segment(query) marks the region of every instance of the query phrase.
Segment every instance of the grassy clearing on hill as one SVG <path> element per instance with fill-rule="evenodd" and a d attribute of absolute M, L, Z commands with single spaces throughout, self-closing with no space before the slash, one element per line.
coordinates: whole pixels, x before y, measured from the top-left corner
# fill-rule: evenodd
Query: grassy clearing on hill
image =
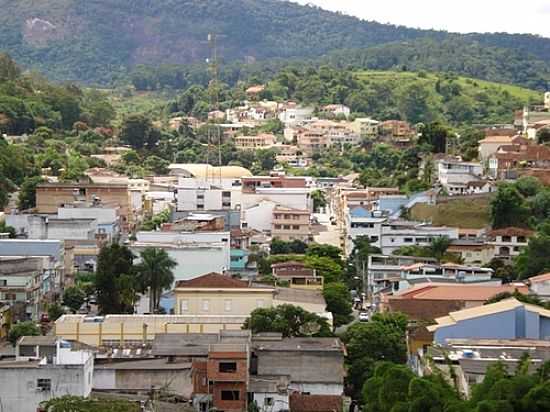
<path fill-rule="evenodd" d="M 460 76 L 457 76 L 455 81 L 464 88 L 464 94 L 473 96 L 481 91 L 505 91 L 514 97 L 523 100 L 536 102 L 540 102 L 543 97 L 542 93 L 515 85 L 498 83 Z M 433 73 L 406 72 L 390 71 L 362 71 L 357 75 L 360 79 L 375 83 L 393 81 L 397 82 L 402 86 L 407 85 L 411 83 L 418 82 L 435 87 L 437 81 L 439 76 Z"/>
<path fill-rule="evenodd" d="M 453 200 L 435 205 L 419 204 L 413 207 L 410 212 L 412 219 L 422 221 L 430 221 L 435 225 L 440 225 L 473 229 L 479 229 L 489 225 L 489 203 L 490 197 L 478 198 L 470 200 L 460 199 Z"/>

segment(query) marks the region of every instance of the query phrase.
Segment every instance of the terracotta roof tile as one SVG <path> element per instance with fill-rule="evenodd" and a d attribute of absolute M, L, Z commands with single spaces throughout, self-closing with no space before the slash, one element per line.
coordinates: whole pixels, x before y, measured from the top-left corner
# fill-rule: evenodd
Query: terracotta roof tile
<path fill-rule="evenodd" d="M 295 393 L 290 395 L 290 409 L 294 412 L 339 412 L 343 411 L 343 404 L 341 396 L 333 395 L 306 395 Z"/>
<path fill-rule="evenodd" d="M 504 236 L 524 236 L 528 237 L 533 235 L 535 232 L 529 229 L 522 228 L 516 227 L 509 227 L 505 228 L 497 229 L 487 232 L 489 237 Z"/>
<path fill-rule="evenodd" d="M 217 273 L 212 272 L 190 280 L 181 280 L 176 283 L 176 288 L 247 288 L 249 287 L 247 282 L 236 279 Z"/>

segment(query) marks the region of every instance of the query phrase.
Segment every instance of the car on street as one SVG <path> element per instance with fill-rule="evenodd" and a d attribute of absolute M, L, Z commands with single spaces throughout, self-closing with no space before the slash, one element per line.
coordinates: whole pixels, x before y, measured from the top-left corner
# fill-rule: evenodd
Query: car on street
<path fill-rule="evenodd" d="M 367 312 L 361 312 L 359 315 L 359 321 L 362 322 L 368 322 L 369 320 L 369 313 Z"/>

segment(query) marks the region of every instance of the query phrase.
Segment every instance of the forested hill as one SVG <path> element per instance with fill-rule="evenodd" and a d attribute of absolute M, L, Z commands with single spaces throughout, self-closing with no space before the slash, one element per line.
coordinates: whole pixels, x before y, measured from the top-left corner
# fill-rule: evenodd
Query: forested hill
<path fill-rule="evenodd" d="M 37 69 L 53 79 L 105 82 L 124 74 L 128 68 L 138 64 L 185 64 L 193 62 L 204 62 L 209 53 L 206 37 L 209 32 L 219 33 L 219 52 L 227 60 L 260 60 L 274 58 L 310 58 L 324 55 L 334 50 L 364 48 L 390 43 L 416 40 L 422 38 L 441 40 L 450 37 L 446 32 L 426 31 L 376 23 L 279 0 L 28 0 L 0 0 L 0 48 L 9 53 L 25 67 Z M 521 50 L 523 58 L 537 59 L 546 64 L 550 63 L 550 39 L 526 35 L 493 34 L 460 36 L 464 41 L 511 50 Z"/>

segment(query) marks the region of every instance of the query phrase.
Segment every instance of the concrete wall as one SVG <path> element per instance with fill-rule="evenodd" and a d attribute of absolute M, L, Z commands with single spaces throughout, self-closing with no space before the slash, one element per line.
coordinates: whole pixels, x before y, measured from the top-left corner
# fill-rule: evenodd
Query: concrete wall
<path fill-rule="evenodd" d="M 342 353 L 321 351 L 317 352 L 293 351 L 257 351 L 258 361 L 258 375 L 290 375 L 293 383 L 308 384 L 320 384 L 343 385 L 344 373 L 343 365 L 344 359 Z"/>
<path fill-rule="evenodd" d="M 100 390 L 136 390 L 149 391 L 153 386 L 157 388 L 162 387 L 176 394 L 190 399 L 193 390 L 191 376 L 191 369 L 179 369 L 175 370 L 167 369 L 150 370 L 137 368 L 133 370 L 110 369 L 96 368 L 94 372 L 94 377 L 93 388 Z"/>
<path fill-rule="evenodd" d="M 71 395 L 87 397 L 91 393 L 93 374 L 93 358 L 85 366 L 66 366 L 58 367 L 49 365 L 36 368 L 19 367 L 11 368 L 4 367 L 0 369 L 0 409 L 7 412 L 36 412 L 40 402 L 56 397 Z M 51 392 L 46 392 L 37 389 L 37 379 L 51 379 Z"/>

